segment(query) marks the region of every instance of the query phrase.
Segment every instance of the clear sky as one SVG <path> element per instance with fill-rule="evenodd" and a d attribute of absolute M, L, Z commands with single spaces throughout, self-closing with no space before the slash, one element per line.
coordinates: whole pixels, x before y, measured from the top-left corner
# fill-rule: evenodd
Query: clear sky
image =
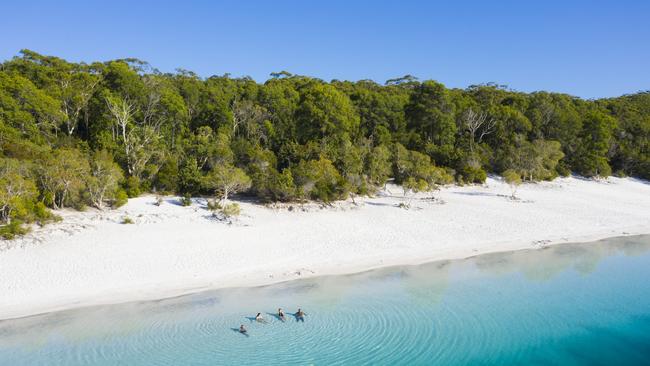
<path fill-rule="evenodd" d="M 650 0 L 588 1 L 521 0 L 517 1 L 338 1 L 125 1 L 23 1 L 5 1 L 0 8 L 0 60 L 10 59 L 24 48 L 74 61 L 103 61 L 117 58 L 136 57 L 165 72 L 180 68 L 191 70 L 202 76 L 219 75 L 228 72 L 235 76 L 248 75 L 259 81 L 265 81 L 271 72 L 283 70 L 324 79 L 372 79 L 381 83 L 390 78 L 411 74 L 423 79 L 435 79 L 451 87 L 466 87 L 473 84 L 495 82 L 523 91 L 547 90 L 567 93 L 587 98 L 614 96 L 650 89 Z"/>

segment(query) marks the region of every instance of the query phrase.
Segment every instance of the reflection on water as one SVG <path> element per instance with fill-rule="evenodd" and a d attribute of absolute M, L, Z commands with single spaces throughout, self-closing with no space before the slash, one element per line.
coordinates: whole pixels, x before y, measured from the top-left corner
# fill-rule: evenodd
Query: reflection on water
<path fill-rule="evenodd" d="M 219 290 L 162 300 L 78 309 L 0 322 L 0 365 L 115 365 L 183 364 L 202 365 L 227 364 L 453 364 L 478 363 L 485 364 L 560 363 L 583 364 L 639 363 L 650 358 L 650 236 L 616 238 L 585 244 L 569 244 L 541 249 L 483 255 L 468 259 L 384 269 L 345 276 L 333 276 L 295 281 L 265 287 Z M 269 324 L 260 324 L 249 319 L 258 312 L 272 314 L 281 306 L 289 315 L 286 324 L 268 314 Z M 307 312 L 306 322 L 297 322 L 291 315 L 300 306 Z M 248 338 L 234 331 L 243 323 L 249 330 Z"/>
<path fill-rule="evenodd" d="M 586 275 L 594 271 L 602 260 L 611 256 L 621 254 L 628 256 L 638 256 L 647 253 L 650 249 L 650 240 L 644 240 L 640 237 L 619 237 L 588 243 L 573 243 L 561 245 L 557 245 L 535 250 L 524 250 L 511 252 L 488 254 L 482 255 L 471 259 L 482 272 L 493 274 L 506 274 L 514 272 L 521 272 L 531 281 L 543 281 L 548 280 L 568 269 L 573 269 L 582 274 Z"/>

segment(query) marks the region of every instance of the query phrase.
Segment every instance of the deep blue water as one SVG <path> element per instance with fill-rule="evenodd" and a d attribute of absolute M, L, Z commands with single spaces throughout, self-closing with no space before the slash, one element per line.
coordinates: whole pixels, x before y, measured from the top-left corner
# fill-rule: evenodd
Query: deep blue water
<path fill-rule="evenodd" d="M 417 266 L 392 268 L 345 276 L 335 276 L 295 281 L 266 287 L 220 290 L 159 301 L 86 308 L 0 322 L 0 365 L 294 365 L 419 365 L 442 364 L 621 365 L 650 364 L 650 235 L 610 239 L 588 244 L 570 244 L 543 249 L 485 255 L 465 260 L 440 262 Z M 303 323 L 291 317 L 284 323 L 272 316 L 279 306 L 290 312 L 301 306 L 308 315 Z M 262 324 L 249 320 L 258 312 L 262 312 L 270 323 Z M 249 335 L 245 336 L 236 331 L 240 324 L 247 326 Z"/>

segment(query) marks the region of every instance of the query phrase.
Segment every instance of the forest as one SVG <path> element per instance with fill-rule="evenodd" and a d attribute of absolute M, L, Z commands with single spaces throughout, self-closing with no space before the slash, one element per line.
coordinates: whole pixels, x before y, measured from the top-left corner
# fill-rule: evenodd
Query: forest
<path fill-rule="evenodd" d="M 574 174 L 586 177 L 631 176 L 650 180 L 650 92 L 640 92 L 613 98 L 587 100 L 564 94 L 548 92 L 523 93 L 492 83 L 454 89 L 432 80 L 421 81 L 410 75 L 386 81 L 383 85 L 370 80 L 329 82 L 284 71 L 273 73 L 264 84 L 247 77 L 234 78 L 228 74 L 203 78 L 186 69 L 164 74 L 141 60 L 127 59 L 90 63 L 75 63 L 23 49 L 19 55 L 0 64 L 0 235 L 7 238 L 27 232 L 30 223 L 44 224 L 57 219 L 50 209 L 95 207 L 99 209 L 119 206 L 141 193 L 177 194 L 186 198 L 197 195 L 214 196 L 213 207 L 229 214 L 238 210 L 227 198 L 235 194 L 249 195 L 262 202 L 318 200 L 325 203 L 374 193 L 391 180 L 410 191 L 428 191 L 444 184 L 472 184 L 484 182 L 488 174 L 504 174 L 512 180 L 536 181 Z"/>

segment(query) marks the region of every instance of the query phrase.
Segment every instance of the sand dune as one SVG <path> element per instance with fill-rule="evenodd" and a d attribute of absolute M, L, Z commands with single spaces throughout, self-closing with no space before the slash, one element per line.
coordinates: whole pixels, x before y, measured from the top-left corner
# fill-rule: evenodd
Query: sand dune
<path fill-rule="evenodd" d="M 396 206 L 402 201 L 400 187 L 390 186 L 375 198 L 359 198 L 356 206 L 349 201 L 322 208 L 319 204 L 267 206 L 241 201 L 242 217 L 230 224 L 212 218 L 203 199 L 197 199 L 191 207 L 181 207 L 176 197 L 167 197 L 162 205 L 156 207 L 153 195 L 130 200 L 126 206 L 114 211 L 61 211 L 62 222 L 41 228 L 18 240 L 0 242 L 0 319 L 87 305 L 159 298 L 209 288 L 256 285 L 310 276 L 361 271 L 375 267 L 465 257 L 487 252 L 537 247 L 566 242 L 594 240 L 605 237 L 650 233 L 650 183 L 628 178 L 597 181 L 571 177 L 543 183 L 523 185 L 518 191 L 519 201 L 509 200 L 510 188 L 498 179 L 490 178 L 484 186 L 445 187 L 431 199 L 431 194 L 417 195 L 409 211 Z M 132 218 L 136 224 L 120 224 L 125 215 Z"/>

